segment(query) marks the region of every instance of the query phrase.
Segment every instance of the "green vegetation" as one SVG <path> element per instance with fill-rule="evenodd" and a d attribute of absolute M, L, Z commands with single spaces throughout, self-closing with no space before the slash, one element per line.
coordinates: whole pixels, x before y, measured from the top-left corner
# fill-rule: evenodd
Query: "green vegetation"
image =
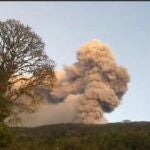
<path fill-rule="evenodd" d="M 120 123 L 100 125 L 95 125 L 73 124 L 62 124 L 45 126 L 41 127 L 31 128 L 11 128 L 14 136 L 12 142 L 9 143 L 5 149 L 4 146 L 2 150 L 59 150 L 150 150 L 150 123 L 146 122 L 134 122 L 132 123 Z"/>
<path fill-rule="evenodd" d="M 9 116 L 11 112 L 11 105 L 12 107 L 11 101 L 10 101 L 5 97 L 4 96 L 0 91 L 0 122 L 3 122 L 5 118 Z"/>
<path fill-rule="evenodd" d="M 2 123 L 0 123 L 0 150 L 4 148 L 6 149 L 8 145 L 12 142 L 13 137 L 11 136 L 13 135 L 11 131 L 7 126 Z"/>

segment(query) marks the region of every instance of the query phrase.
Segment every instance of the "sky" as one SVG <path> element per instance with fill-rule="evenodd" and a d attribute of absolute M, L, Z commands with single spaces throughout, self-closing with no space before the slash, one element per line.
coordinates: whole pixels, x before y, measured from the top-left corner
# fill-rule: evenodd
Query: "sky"
<path fill-rule="evenodd" d="M 28 25 L 42 38 L 46 45 L 45 50 L 48 56 L 56 62 L 56 70 L 62 69 L 64 65 L 69 65 L 76 62 L 76 52 L 85 43 L 93 39 L 99 39 L 108 44 L 112 48 L 118 63 L 128 69 L 131 79 L 128 92 L 123 96 L 122 104 L 111 113 L 105 115 L 109 122 L 119 122 L 128 119 L 132 121 L 150 121 L 150 56 L 150 2 L 91 2 L 57 2 L 10 2 L 0 2 L 0 21 L 4 21 L 7 19 L 13 19 L 20 20 L 23 24 Z"/>

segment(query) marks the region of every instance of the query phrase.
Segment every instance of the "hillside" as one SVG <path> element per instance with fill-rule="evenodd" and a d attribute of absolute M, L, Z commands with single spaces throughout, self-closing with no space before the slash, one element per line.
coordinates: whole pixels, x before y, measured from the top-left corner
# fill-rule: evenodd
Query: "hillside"
<path fill-rule="evenodd" d="M 129 123 L 115 123 L 100 125 L 96 125 L 74 124 L 62 124 L 50 125 L 33 128 L 11 128 L 14 136 L 13 141 L 8 144 L 7 148 L 3 148 L 3 150 L 150 150 L 150 122 L 133 122 Z"/>

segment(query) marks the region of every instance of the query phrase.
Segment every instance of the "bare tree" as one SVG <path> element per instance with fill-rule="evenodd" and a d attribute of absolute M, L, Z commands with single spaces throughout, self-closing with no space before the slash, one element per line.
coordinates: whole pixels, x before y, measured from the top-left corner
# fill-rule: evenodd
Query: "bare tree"
<path fill-rule="evenodd" d="M 27 94 L 33 97 L 33 93 L 31 91 L 36 88 L 42 86 L 47 86 L 52 87 L 54 83 L 55 79 L 55 75 L 54 71 L 55 65 L 54 61 L 48 58 L 44 51 L 44 44 L 41 38 L 31 30 L 32 29 L 28 26 L 23 25 L 21 22 L 16 20 L 11 19 L 4 22 L 0 22 L 0 92 L 4 93 L 10 100 L 15 102 L 22 94 Z"/>

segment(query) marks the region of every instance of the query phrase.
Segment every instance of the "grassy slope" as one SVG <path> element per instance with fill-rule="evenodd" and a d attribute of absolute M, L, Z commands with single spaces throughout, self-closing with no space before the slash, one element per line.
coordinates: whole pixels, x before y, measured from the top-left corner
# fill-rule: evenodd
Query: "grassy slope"
<path fill-rule="evenodd" d="M 150 122 L 134 122 L 130 123 L 117 123 L 101 125 L 95 125 L 73 124 L 63 124 L 51 125 L 33 128 L 12 128 L 13 130 L 14 135 L 15 135 L 11 144 L 9 144 L 7 148 L 3 148 L 3 150 L 59 150 L 150 150 Z"/>

